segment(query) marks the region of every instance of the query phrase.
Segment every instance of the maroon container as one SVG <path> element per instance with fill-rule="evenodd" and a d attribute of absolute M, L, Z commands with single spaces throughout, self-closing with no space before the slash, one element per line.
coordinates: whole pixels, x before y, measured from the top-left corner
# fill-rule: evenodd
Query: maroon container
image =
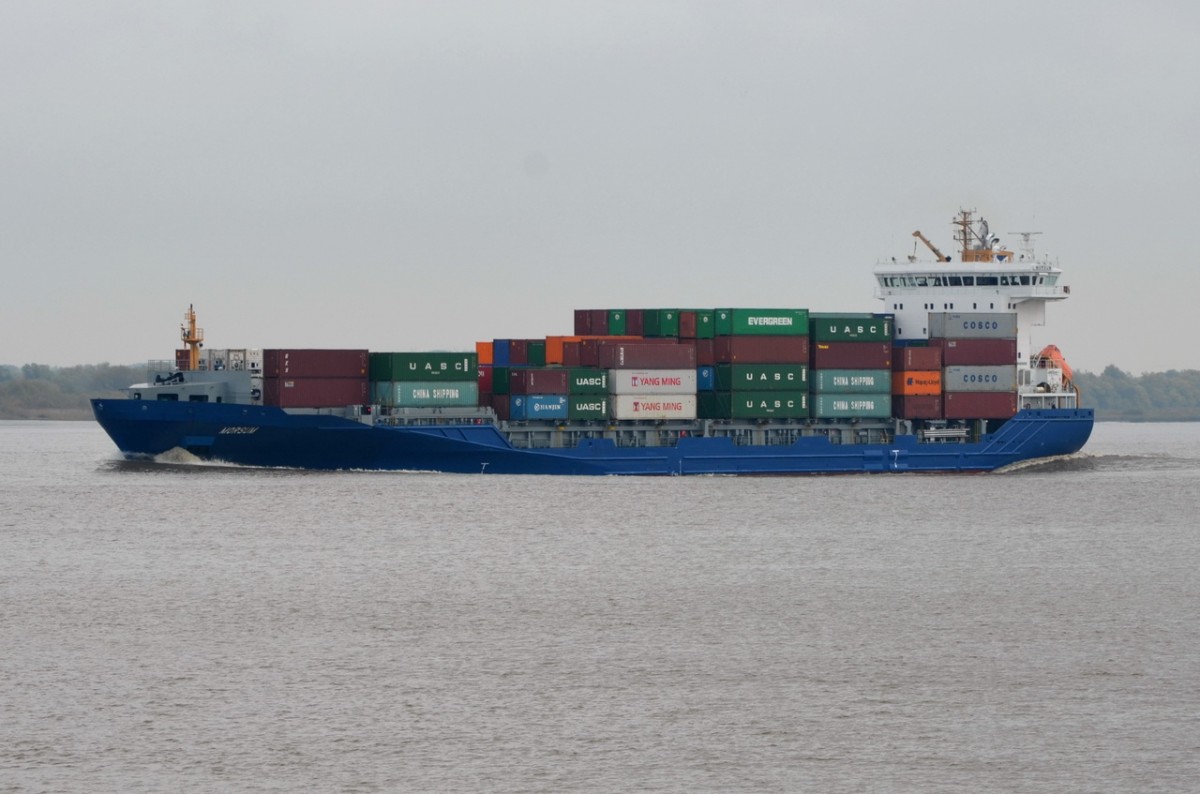
<path fill-rule="evenodd" d="M 563 350 L 562 363 L 564 367 L 577 367 L 582 366 L 581 361 L 581 342 L 563 342 Z"/>
<path fill-rule="evenodd" d="M 368 350 L 332 349 L 264 349 L 263 354 L 263 377 L 304 378 L 365 378 L 368 372 Z"/>
<path fill-rule="evenodd" d="M 500 420 L 507 420 L 510 418 L 510 399 L 509 395 L 504 395 L 496 394 L 491 396 L 491 406 Z"/>
<path fill-rule="evenodd" d="M 640 309 L 630 309 L 626 311 L 626 334 L 632 336 L 641 336 L 644 332 L 644 310 Z"/>
<path fill-rule="evenodd" d="M 482 365 L 478 367 L 477 380 L 478 386 L 480 394 L 489 394 L 493 391 L 494 377 L 494 368 L 490 365 Z"/>
<path fill-rule="evenodd" d="M 524 365 L 528 364 L 528 340 L 520 339 L 511 339 L 509 342 L 509 365 Z"/>
<path fill-rule="evenodd" d="M 942 369 L 942 351 L 940 347 L 933 346 L 929 347 L 893 347 L 893 369 L 897 371 L 933 371 Z"/>
<path fill-rule="evenodd" d="M 598 367 L 605 369 L 681 369 L 694 368 L 696 364 L 696 354 L 694 345 L 687 343 L 678 344 L 676 339 L 662 339 L 650 344 L 648 339 L 635 343 L 604 343 L 599 346 Z"/>
<path fill-rule="evenodd" d="M 699 339 L 695 340 L 696 357 L 697 366 L 712 366 L 716 364 L 715 357 L 715 340 L 711 338 L 707 339 Z"/>
<path fill-rule="evenodd" d="M 592 335 L 591 324 L 591 315 L 590 310 L 576 309 L 574 312 L 574 335 L 579 336 L 588 335 Z"/>
<path fill-rule="evenodd" d="M 943 406 L 943 395 L 892 395 L 893 412 L 894 416 L 907 419 L 935 419 L 942 418 Z"/>
<path fill-rule="evenodd" d="M 678 315 L 678 322 L 679 330 L 678 337 L 682 339 L 695 339 L 697 328 L 697 316 L 695 311 L 680 311 Z"/>
<path fill-rule="evenodd" d="M 263 377 L 263 401 L 265 405 L 287 408 L 318 408 L 368 404 L 368 382 L 365 377 L 351 378 L 319 378 Z"/>
<path fill-rule="evenodd" d="M 1017 339 L 931 339 L 929 344 L 942 351 L 944 366 L 994 366 L 1015 364 L 1017 360 Z"/>
<path fill-rule="evenodd" d="M 528 369 L 512 370 L 510 376 L 510 394 L 528 395 L 533 394 L 567 394 L 569 370 L 560 368 L 530 368 Z"/>
<path fill-rule="evenodd" d="M 949 392 L 943 395 L 944 407 L 944 417 L 948 419 L 985 419 L 1008 418 L 1017 413 L 1017 396 L 1015 392 Z"/>
<path fill-rule="evenodd" d="M 176 349 L 175 354 L 175 368 L 178 370 L 183 370 L 185 371 L 190 369 L 190 349 Z"/>
<path fill-rule="evenodd" d="M 813 344 L 811 366 L 816 369 L 891 369 L 893 345 L 889 342 L 818 342 Z"/>
<path fill-rule="evenodd" d="M 768 336 L 748 335 L 746 336 L 720 336 L 714 339 L 714 363 L 723 364 L 786 363 L 799 364 L 808 364 L 810 348 L 809 336 Z"/>

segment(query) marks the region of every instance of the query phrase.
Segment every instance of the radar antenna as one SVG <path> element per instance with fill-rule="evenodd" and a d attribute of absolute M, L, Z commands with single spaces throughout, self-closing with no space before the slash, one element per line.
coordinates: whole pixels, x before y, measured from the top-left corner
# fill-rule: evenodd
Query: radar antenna
<path fill-rule="evenodd" d="M 1019 235 L 1022 241 L 1020 246 L 1023 254 L 1026 259 L 1031 260 L 1035 260 L 1034 249 L 1034 242 L 1032 239 L 1033 236 L 1042 234 L 1042 231 L 1023 231 L 1019 232 L 1009 232 L 1006 234 Z"/>

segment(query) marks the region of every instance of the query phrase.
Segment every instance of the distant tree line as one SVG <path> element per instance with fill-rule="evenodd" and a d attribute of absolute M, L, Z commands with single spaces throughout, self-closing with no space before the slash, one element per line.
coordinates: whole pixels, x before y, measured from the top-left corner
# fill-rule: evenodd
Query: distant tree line
<path fill-rule="evenodd" d="M 40 364 L 0 365 L 0 419 L 90 419 L 89 398 L 100 396 L 123 396 L 121 390 L 132 383 L 144 381 L 148 375 L 144 364 L 126 366 L 105 364 L 55 368 Z M 1134 376 L 1110 365 L 1100 374 L 1077 372 L 1074 379 L 1081 392 L 1083 406 L 1096 408 L 1100 419 L 1140 421 L 1178 420 L 1200 421 L 1200 370 L 1173 370 Z"/>

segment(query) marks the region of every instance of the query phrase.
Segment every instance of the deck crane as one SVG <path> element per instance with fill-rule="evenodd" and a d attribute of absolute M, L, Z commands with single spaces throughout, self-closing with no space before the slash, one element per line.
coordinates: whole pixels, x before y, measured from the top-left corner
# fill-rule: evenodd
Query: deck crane
<path fill-rule="evenodd" d="M 938 261 L 951 261 L 950 257 L 943 255 L 941 251 L 927 238 L 918 230 L 913 232 L 913 236 L 921 240 L 934 254 L 936 256 Z"/>

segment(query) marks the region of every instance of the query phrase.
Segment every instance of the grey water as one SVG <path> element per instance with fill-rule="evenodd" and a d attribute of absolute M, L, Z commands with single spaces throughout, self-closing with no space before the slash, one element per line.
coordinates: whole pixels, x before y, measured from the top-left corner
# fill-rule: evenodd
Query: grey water
<path fill-rule="evenodd" d="M 921 791 L 1195 791 L 1200 777 L 1200 424 L 1100 424 L 1080 455 L 996 474 L 953 476 L 884 475 L 792 478 L 563 478 L 308 472 L 123 460 L 94 423 L 0 422 L 0 791 L 302 791 Z"/>

